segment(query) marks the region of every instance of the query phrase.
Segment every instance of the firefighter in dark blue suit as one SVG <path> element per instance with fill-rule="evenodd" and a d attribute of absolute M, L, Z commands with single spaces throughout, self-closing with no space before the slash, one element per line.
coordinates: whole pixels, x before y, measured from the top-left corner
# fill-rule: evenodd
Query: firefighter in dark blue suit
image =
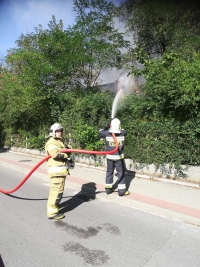
<path fill-rule="evenodd" d="M 116 118 L 115 118 L 111 120 L 110 126 L 107 126 L 102 129 L 99 130 L 99 136 L 100 138 L 104 138 L 106 141 L 106 151 L 110 151 L 113 150 L 116 145 L 112 136 L 112 133 L 114 133 L 118 142 L 119 147 L 117 151 L 113 154 L 107 154 L 106 156 L 107 162 L 106 183 L 105 189 L 107 194 L 111 194 L 114 191 L 113 186 L 113 177 L 114 171 L 116 168 L 118 180 L 118 195 L 121 196 L 129 195 L 130 194 L 126 187 L 125 173 L 124 150 L 124 145 L 125 137 L 127 133 L 127 131 L 123 129 L 120 129 L 120 120 Z"/>

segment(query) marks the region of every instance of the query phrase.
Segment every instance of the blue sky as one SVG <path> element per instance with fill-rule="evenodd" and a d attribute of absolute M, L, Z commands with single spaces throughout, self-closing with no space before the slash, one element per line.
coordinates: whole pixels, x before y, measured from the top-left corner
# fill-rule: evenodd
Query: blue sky
<path fill-rule="evenodd" d="M 62 19 L 64 23 L 65 28 L 69 25 L 74 23 L 74 14 L 72 9 L 73 5 L 73 0 L 38 0 L 0 0 L 0 57 L 6 56 L 6 50 L 16 47 L 15 41 L 17 40 L 22 33 L 25 34 L 29 32 L 34 32 L 35 27 L 37 27 L 40 23 L 44 28 L 48 28 L 47 24 L 51 19 L 54 14 L 57 20 Z"/>
<path fill-rule="evenodd" d="M 25 34 L 29 33 L 34 32 L 35 27 L 37 27 L 40 23 L 45 30 L 48 26 L 47 25 L 52 18 L 52 15 L 55 15 L 57 21 L 62 19 L 64 24 L 64 28 L 66 28 L 70 25 L 74 24 L 75 13 L 73 11 L 73 0 L 0 0 L 0 59 L 6 56 L 8 50 L 16 47 L 15 41 L 19 38 L 21 34 Z M 112 1 L 118 4 L 118 3 L 123 2 L 123 0 L 116 0 Z"/>

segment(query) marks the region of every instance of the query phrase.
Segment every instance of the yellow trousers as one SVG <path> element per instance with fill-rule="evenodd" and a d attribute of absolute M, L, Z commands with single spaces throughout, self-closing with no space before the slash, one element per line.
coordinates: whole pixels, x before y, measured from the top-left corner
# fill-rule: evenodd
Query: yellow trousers
<path fill-rule="evenodd" d="M 57 177 L 53 176 L 55 177 L 50 178 L 50 188 L 48 200 L 47 205 L 47 216 L 50 217 L 51 217 L 58 213 L 58 205 L 60 202 L 62 198 L 63 192 L 64 192 L 65 180 L 66 176 L 62 177 Z"/>

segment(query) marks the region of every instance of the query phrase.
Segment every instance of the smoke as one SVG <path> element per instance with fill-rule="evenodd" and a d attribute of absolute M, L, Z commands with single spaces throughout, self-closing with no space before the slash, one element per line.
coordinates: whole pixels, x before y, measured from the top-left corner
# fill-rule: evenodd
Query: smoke
<path fill-rule="evenodd" d="M 134 87 L 135 89 L 136 85 L 134 77 L 129 74 L 126 74 L 124 75 L 120 77 L 119 76 L 118 83 L 118 91 L 121 90 L 122 90 L 123 95 L 126 96 L 134 92 Z"/>
<path fill-rule="evenodd" d="M 122 79 L 123 80 L 125 80 L 127 76 L 127 74 L 122 74 L 124 71 L 124 69 L 118 69 L 114 67 L 103 71 L 100 75 L 98 79 L 98 84 L 107 84 L 115 82 L 118 80 L 123 83 Z M 114 20 L 114 26 L 117 31 L 123 35 L 124 40 L 129 41 L 131 49 L 133 49 L 135 46 L 134 40 L 132 35 L 128 33 L 127 34 L 125 23 L 119 20 L 120 19 L 116 17 Z M 123 54 L 127 52 L 129 50 L 126 48 L 120 48 L 121 53 Z M 119 4 L 123 1 L 119 0 L 114 0 L 115 4 Z"/>

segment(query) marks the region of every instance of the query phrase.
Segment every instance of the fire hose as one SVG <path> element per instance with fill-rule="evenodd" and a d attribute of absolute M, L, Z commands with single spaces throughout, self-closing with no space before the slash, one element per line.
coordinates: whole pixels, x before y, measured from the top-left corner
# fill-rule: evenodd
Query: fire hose
<path fill-rule="evenodd" d="M 118 149 L 118 142 L 116 138 L 114 133 L 112 133 L 112 135 L 114 139 L 116 146 L 114 150 L 110 151 L 92 151 L 88 150 L 70 149 L 63 149 L 59 152 L 63 153 L 72 152 L 77 153 L 92 154 L 103 155 L 110 154 L 114 154 Z M 0 192 L 4 193 L 5 194 L 9 194 L 14 192 L 18 190 L 26 181 L 31 175 L 39 166 L 50 158 L 51 158 L 50 154 L 49 156 L 47 156 L 38 163 L 25 177 L 14 189 L 10 190 L 4 190 L 0 188 Z"/>

